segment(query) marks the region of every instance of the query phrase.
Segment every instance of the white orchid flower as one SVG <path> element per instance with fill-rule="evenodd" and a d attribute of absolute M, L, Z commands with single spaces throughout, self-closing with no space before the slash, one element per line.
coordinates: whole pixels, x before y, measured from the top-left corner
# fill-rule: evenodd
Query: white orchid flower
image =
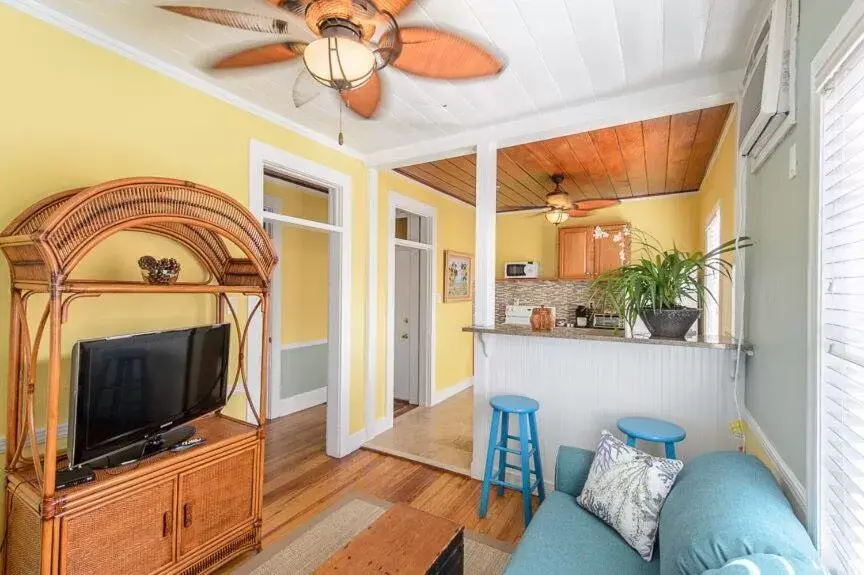
<path fill-rule="evenodd" d="M 594 239 L 603 239 L 609 237 L 609 234 L 600 226 L 596 226 L 593 235 Z"/>

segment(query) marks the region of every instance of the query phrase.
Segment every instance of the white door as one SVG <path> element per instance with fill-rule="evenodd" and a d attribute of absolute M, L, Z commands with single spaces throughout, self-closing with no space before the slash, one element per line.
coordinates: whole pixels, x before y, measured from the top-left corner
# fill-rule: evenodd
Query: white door
<path fill-rule="evenodd" d="M 395 289 L 394 370 L 394 397 L 415 404 L 419 404 L 419 321 L 420 259 L 418 250 L 397 246 L 395 252 Z"/>

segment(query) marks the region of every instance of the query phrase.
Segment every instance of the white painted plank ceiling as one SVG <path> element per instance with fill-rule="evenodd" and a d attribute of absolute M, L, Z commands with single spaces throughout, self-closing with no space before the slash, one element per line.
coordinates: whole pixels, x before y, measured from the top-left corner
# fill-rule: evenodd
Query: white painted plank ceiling
<path fill-rule="evenodd" d="M 744 67 L 744 47 L 766 0 L 417 0 L 397 18 L 401 25 L 435 25 L 464 33 L 499 53 L 509 64 L 504 73 L 495 79 L 464 82 L 440 82 L 409 76 L 393 69 L 383 71 L 385 89 L 382 109 L 374 120 L 361 120 L 345 114 L 346 143 L 361 153 L 372 153 L 420 142 L 627 93 L 672 84 L 688 78 L 709 77 Z M 295 23 L 290 37 L 307 41 L 314 38 L 303 22 L 261 0 L 30 0 L 183 70 L 196 74 L 267 110 L 325 136 L 336 138 L 338 109 L 336 95 L 325 94 L 296 110 L 290 94 L 302 61 L 215 76 L 200 70 L 209 60 L 243 46 L 280 39 L 188 19 L 154 8 L 157 3 L 204 5 L 280 16 Z"/>

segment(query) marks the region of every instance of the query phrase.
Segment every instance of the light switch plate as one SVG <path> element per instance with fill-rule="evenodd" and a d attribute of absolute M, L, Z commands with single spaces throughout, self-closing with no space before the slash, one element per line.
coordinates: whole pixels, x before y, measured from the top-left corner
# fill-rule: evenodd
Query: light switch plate
<path fill-rule="evenodd" d="M 789 179 L 795 178 L 798 174 L 797 149 L 797 143 L 793 143 L 790 147 L 789 154 Z"/>

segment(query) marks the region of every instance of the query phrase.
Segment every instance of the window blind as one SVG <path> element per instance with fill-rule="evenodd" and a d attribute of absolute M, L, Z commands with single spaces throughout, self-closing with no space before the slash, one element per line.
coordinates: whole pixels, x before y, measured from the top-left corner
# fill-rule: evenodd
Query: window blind
<path fill-rule="evenodd" d="M 864 572 L 864 44 L 859 44 L 847 57 L 825 84 L 821 96 L 820 241 L 821 263 L 820 321 L 821 325 L 819 390 L 820 394 L 820 540 L 825 564 L 835 572 L 853 574 Z"/>

